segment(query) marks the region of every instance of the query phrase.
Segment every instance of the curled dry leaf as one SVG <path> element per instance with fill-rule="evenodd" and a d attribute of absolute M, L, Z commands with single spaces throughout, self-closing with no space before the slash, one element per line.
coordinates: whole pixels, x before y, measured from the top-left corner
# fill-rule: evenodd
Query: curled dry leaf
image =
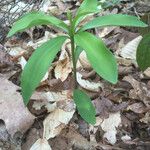
<path fill-rule="evenodd" d="M 84 69 L 91 69 L 91 65 L 88 60 L 85 52 L 86 51 L 82 51 L 79 57 L 79 60 L 81 64 Z"/>
<path fill-rule="evenodd" d="M 45 139 L 38 139 L 32 146 L 30 149 L 31 150 L 52 150 L 47 140 Z"/>
<path fill-rule="evenodd" d="M 54 71 L 55 73 L 55 75 L 56 79 L 60 79 L 62 82 L 66 80 L 68 76 L 71 72 L 72 70 L 72 66 L 71 68 L 72 64 L 71 61 L 68 55 L 68 54 L 65 49 L 63 49 L 60 56 Z"/>
<path fill-rule="evenodd" d="M 104 120 L 100 119 L 98 121 L 103 131 L 105 132 L 103 137 L 107 139 L 107 141 L 111 144 L 115 144 L 117 140 L 116 136 L 117 132 L 117 129 L 116 129 L 121 123 L 121 117 L 120 112 L 116 112 L 118 113 L 111 113 L 109 114 L 109 118 L 105 119 Z"/>
<path fill-rule="evenodd" d="M 136 60 L 136 54 L 137 48 L 139 44 L 142 39 L 142 36 L 138 36 L 138 37 L 131 41 L 127 44 L 126 43 L 125 47 L 123 47 L 120 53 L 120 55 L 124 58 Z"/>
<path fill-rule="evenodd" d="M 35 117 L 30 113 L 25 105 L 24 105 L 22 97 L 18 91 L 17 93 L 18 87 L 9 81 L 7 80 L 2 76 L 0 76 L 0 113 L 0 119 L 2 119 L 5 123 L 7 129 L 9 133 L 12 137 L 17 131 L 19 131 L 23 133 L 33 124 Z"/>
<path fill-rule="evenodd" d="M 82 73 L 81 75 L 78 71 L 77 74 L 77 81 L 81 87 L 87 90 L 95 92 L 98 92 L 100 88 L 104 87 L 103 86 L 101 83 L 97 83 L 88 81 L 89 80 L 82 79 Z"/>
<path fill-rule="evenodd" d="M 47 140 L 51 138 L 53 138 L 58 135 L 61 131 L 69 122 L 71 118 L 72 118 L 75 111 L 75 109 L 71 110 L 73 111 L 67 112 L 61 109 L 56 109 L 56 110 L 49 114 L 46 119 L 45 119 L 43 123 L 44 125 L 44 130 L 43 137 L 47 139 Z"/>
<path fill-rule="evenodd" d="M 127 110 L 130 110 L 136 113 L 140 114 L 145 112 L 146 111 L 145 107 L 143 103 L 135 103 L 133 104 L 128 106 Z"/>

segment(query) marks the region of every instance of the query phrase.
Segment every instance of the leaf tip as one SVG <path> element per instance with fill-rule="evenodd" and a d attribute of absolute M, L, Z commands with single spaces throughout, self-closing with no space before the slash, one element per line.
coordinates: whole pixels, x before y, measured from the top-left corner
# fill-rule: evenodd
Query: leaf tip
<path fill-rule="evenodd" d="M 12 36 L 13 35 L 10 30 L 6 37 L 8 38 Z"/>

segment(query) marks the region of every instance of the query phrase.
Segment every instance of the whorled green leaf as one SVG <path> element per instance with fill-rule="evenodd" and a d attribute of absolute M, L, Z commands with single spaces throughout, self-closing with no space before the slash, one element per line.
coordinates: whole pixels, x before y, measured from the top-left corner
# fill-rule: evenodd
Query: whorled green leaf
<path fill-rule="evenodd" d="M 68 30 L 67 27 L 67 26 L 64 22 L 53 16 L 47 15 L 42 12 L 31 12 L 29 13 L 28 13 L 23 16 L 19 20 L 15 22 L 8 34 L 7 37 L 11 37 L 13 35 L 18 32 L 25 31 L 23 30 L 28 29 L 34 26 L 39 25 L 49 25 L 47 24 L 53 25 L 62 29 L 66 31 Z"/>
<path fill-rule="evenodd" d="M 96 13 L 98 11 L 97 7 L 98 5 L 98 1 L 96 0 L 84 0 L 78 10 L 73 22 L 74 26 L 75 26 L 81 21 L 83 17 L 87 15 L 92 13 Z"/>
<path fill-rule="evenodd" d="M 56 55 L 60 49 L 62 45 L 66 39 L 68 37 L 62 36 L 58 37 L 57 37 L 48 41 L 38 48 L 35 51 L 30 58 L 25 67 L 22 73 L 21 78 L 22 95 L 24 100 L 25 104 L 27 104 L 31 96 L 35 89 L 38 85 L 44 76 L 49 67 L 54 59 Z"/>
<path fill-rule="evenodd" d="M 92 103 L 90 99 L 87 95 L 88 94 L 86 94 L 82 91 L 78 89 L 76 89 L 75 91 L 74 89 L 73 98 L 77 107 L 78 111 L 81 116 L 87 123 L 91 124 L 95 124 L 96 122 L 96 116 L 95 118 L 96 113 L 95 108 Z"/>
<path fill-rule="evenodd" d="M 125 26 L 140 27 L 147 27 L 147 24 L 144 23 L 137 18 L 138 17 L 128 15 L 118 14 L 111 14 L 109 15 L 101 16 L 94 19 L 89 22 L 82 27 L 80 31 L 83 31 L 89 29 L 98 27 L 113 26 Z"/>
<path fill-rule="evenodd" d="M 78 46 L 76 46 L 75 53 L 75 62 L 77 63 L 78 60 L 80 55 L 83 50 L 84 49 Z"/>
<path fill-rule="evenodd" d="M 150 68 L 150 34 L 146 34 L 148 35 L 145 35 L 139 44 L 137 50 L 136 56 L 137 62 L 139 66 L 142 71 L 146 70 L 149 66 Z"/>
<path fill-rule="evenodd" d="M 116 60 L 112 53 L 109 51 L 105 45 L 102 40 L 87 32 L 80 32 L 75 35 L 75 40 L 76 44 L 84 49 L 87 55 L 87 57 L 91 64 L 93 68 L 101 77 L 110 82 L 114 84 L 117 82 L 118 75 L 117 66 Z"/>
<path fill-rule="evenodd" d="M 92 13 L 97 11 L 98 1 L 96 0 L 84 0 L 79 8 L 77 12 L 77 16 L 85 13 Z"/>

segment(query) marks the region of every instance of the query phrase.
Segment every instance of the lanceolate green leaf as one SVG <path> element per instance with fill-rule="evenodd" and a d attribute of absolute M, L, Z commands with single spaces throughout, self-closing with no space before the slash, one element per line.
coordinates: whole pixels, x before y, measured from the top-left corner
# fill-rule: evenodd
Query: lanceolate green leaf
<path fill-rule="evenodd" d="M 22 94 L 25 104 L 27 104 L 33 92 L 40 82 L 44 76 L 49 67 L 54 59 L 56 55 L 60 49 L 62 45 L 66 39 L 66 37 L 65 36 L 62 36 L 52 39 L 45 43 L 41 46 L 35 50 L 35 51 L 30 58 L 24 69 L 22 73 L 21 80 Z"/>
<path fill-rule="evenodd" d="M 98 5 L 98 1 L 96 0 L 84 0 L 80 7 L 79 8 L 77 12 L 77 15 L 75 17 L 73 23 L 75 27 L 83 18 L 85 16 L 89 14 L 94 13 L 98 11 L 97 7 Z"/>
<path fill-rule="evenodd" d="M 146 27 L 148 26 L 137 18 L 138 17 L 128 15 L 118 14 L 113 14 L 109 15 L 98 17 L 92 20 L 83 26 L 80 31 L 83 31 L 89 29 L 98 27 L 113 26 L 125 26 L 140 27 Z"/>
<path fill-rule="evenodd" d="M 139 66 L 142 71 L 146 70 L 149 66 L 150 68 L 150 34 L 146 34 L 148 35 L 145 35 L 139 44 L 137 51 L 136 57 L 137 61 L 137 62 Z"/>
<path fill-rule="evenodd" d="M 67 25 L 62 21 L 53 16 L 50 16 L 45 14 L 41 12 L 32 12 L 30 13 L 29 13 L 25 15 L 20 19 L 16 22 L 15 23 L 12 27 L 8 34 L 8 38 L 9 37 L 13 35 L 18 32 L 20 32 L 24 30 L 32 27 L 38 25 L 49 25 L 47 24 L 53 25 L 62 29 L 66 31 L 68 30 L 67 27 Z"/>
<path fill-rule="evenodd" d="M 75 62 L 77 63 L 78 60 L 80 55 L 83 50 L 84 49 L 78 46 L 76 46 L 75 53 Z"/>
<path fill-rule="evenodd" d="M 87 55 L 87 57 L 91 64 L 93 68 L 101 77 L 110 82 L 115 84 L 117 82 L 118 74 L 117 69 L 117 65 L 116 60 L 112 53 L 108 50 L 102 40 L 87 32 L 81 32 L 75 35 L 75 40 L 76 44 L 83 48 L 85 51 Z"/>
<path fill-rule="evenodd" d="M 96 116 L 95 118 L 96 113 L 95 109 L 89 97 L 82 91 L 78 89 L 76 89 L 75 91 L 74 89 L 73 98 L 74 100 L 80 115 L 81 115 L 82 118 L 87 122 L 91 124 L 95 124 L 96 122 Z"/>
<path fill-rule="evenodd" d="M 98 1 L 96 0 L 84 0 L 79 8 L 77 12 L 77 15 L 76 16 L 86 13 L 93 13 L 97 11 Z"/>

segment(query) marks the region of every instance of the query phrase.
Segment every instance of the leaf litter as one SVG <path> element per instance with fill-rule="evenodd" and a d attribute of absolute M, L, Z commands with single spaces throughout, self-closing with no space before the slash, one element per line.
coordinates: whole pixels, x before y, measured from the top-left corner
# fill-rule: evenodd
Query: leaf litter
<path fill-rule="evenodd" d="M 139 72 L 135 60 L 135 54 L 137 45 L 141 38 L 134 30 L 126 28 L 118 28 L 114 27 L 101 30 L 94 30 L 97 36 L 99 36 L 103 38 L 105 42 L 115 54 L 119 63 L 119 81 L 117 85 L 112 85 L 102 80 L 95 74 L 90 75 L 91 67 L 83 51 L 79 57 L 79 64 L 77 77 L 80 88 L 82 88 L 88 93 L 96 94 L 97 97 L 93 97 L 92 99 L 97 111 L 97 122 L 95 126 L 88 125 L 85 123 L 78 123 L 81 119 L 75 111 L 75 106 L 72 97 L 72 70 L 69 47 L 65 44 L 62 50 L 53 63 L 53 66 L 42 81 L 41 84 L 31 98 L 31 102 L 28 107 L 31 112 L 34 108 L 38 115 L 33 116 L 23 104 L 21 95 L 18 91 L 18 87 L 9 81 L 4 72 L 7 71 L 12 72 L 14 69 L 14 63 L 20 64 L 22 69 L 29 57 L 35 49 L 49 38 L 56 36 L 60 32 L 50 27 L 47 28 L 39 27 L 44 29 L 44 35 L 34 39 L 34 29 L 27 31 L 29 38 L 28 40 L 16 39 L 12 45 L 12 41 L 5 44 L 6 48 L 9 47 L 9 52 L 0 51 L 0 70 L 3 75 L 1 87 L 3 91 L 6 84 L 9 88 L 0 94 L 7 99 L 1 103 L 1 118 L 5 123 L 6 128 L 9 134 L 13 135 L 16 131 L 23 131 L 26 141 L 23 142 L 23 149 L 56 149 L 94 149 L 98 148 L 103 150 L 114 149 L 128 149 L 132 147 L 132 149 L 142 148 L 146 149 L 150 144 L 149 140 L 150 106 L 149 100 L 150 96 L 148 83 L 149 81 L 149 71 L 147 70 L 143 73 Z M 81 4 L 69 0 L 67 1 L 57 1 L 55 2 L 43 1 L 42 8 L 45 12 L 49 13 L 51 12 L 57 16 L 66 20 L 60 12 L 67 12 L 65 11 L 71 7 L 73 11 Z M 118 7 L 121 11 L 126 13 L 136 6 L 133 2 L 124 1 L 125 5 L 121 3 L 117 8 L 112 8 L 112 10 L 108 10 L 103 13 L 118 13 Z M 80 125 L 83 126 L 85 132 L 80 132 Z M 33 132 L 32 132 L 34 128 L 36 132 L 40 132 L 37 137 Z M 14 108 L 16 113 L 12 114 L 12 109 L 8 110 L 9 107 Z M 33 124 L 35 117 L 39 120 Z M 92 20 L 92 15 L 87 18 Z M 85 72 L 86 76 L 79 72 Z M 21 120 L 20 124 L 16 119 Z M 12 100 L 14 92 L 16 94 Z M 10 118 L 12 122 L 7 122 Z M 14 101 L 12 106 L 10 102 Z M 13 75 L 10 73 L 9 78 Z M 144 145 L 140 145 L 141 141 Z M 83 20 L 83 22 L 88 20 Z M 17 115 L 20 117 L 15 117 Z M 125 119 L 127 123 L 124 122 Z"/>

